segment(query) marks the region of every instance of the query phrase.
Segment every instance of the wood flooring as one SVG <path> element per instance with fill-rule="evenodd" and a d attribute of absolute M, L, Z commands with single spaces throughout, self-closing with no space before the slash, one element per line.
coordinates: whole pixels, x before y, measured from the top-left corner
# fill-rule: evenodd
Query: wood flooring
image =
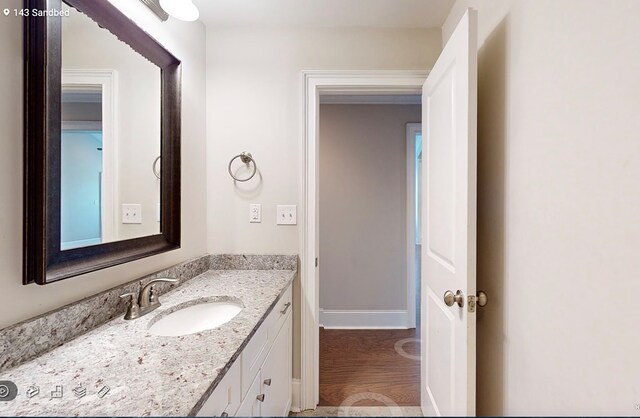
<path fill-rule="evenodd" d="M 350 402 L 357 399 L 353 406 L 385 406 L 385 400 L 390 399 L 399 406 L 413 406 L 420 405 L 420 364 L 419 360 L 400 355 L 395 348 L 396 342 L 407 338 L 411 340 L 401 346 L 405 352 L 413 356 L 419 357 L 420 350 L 415 329 L 403 330 L 327 330 L 320 328 L 320 406 L 341 406 L 346 400 Z M 362 395 L 365 393 L 375 393 L 383 396 Z"/>

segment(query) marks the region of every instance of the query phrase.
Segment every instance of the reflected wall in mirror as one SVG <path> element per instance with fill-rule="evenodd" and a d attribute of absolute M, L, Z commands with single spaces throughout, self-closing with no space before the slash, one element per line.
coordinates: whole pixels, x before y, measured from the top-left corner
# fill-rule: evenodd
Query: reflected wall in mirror
<path fill-rule="evenodd" d="M 121 12 L 107 0 L 24 0 L 24 8 L 46 12 L 56 9 L 62 13 L 33 13 L 25 19 L 25 195 L 23 283 L 45 284 L 178 248 L 180 242 L 180 61 Z"/>
<path fill-rule="evenodd" d="M 160 155 L 161 129 L 160 68 L 136 52 L 106 29 L 101 28 L 89 17 L 63 2 L 62 44 L 61 209 L 61 250 L 65 250 L 160 233 L 160 181 L 153 173 L 153 162 Z"/>

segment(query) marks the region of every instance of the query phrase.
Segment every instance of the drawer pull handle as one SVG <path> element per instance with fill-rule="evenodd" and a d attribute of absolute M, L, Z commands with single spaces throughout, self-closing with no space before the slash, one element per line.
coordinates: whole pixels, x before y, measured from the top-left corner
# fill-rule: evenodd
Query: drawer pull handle
<path fill-rule="evenodd" d="M 264 380 L 264 384 L 268 386 L 271 386 L 271 378 L 266 379 Z"/>
<path fill-rule="evenodd" d="M 219 416 L 223 417 L 227 417 L 230 415 L 226 412 L 224 412 Z"/>
<path fill-rule="evenodd" d="M 287 311 L 290 306 L 291 306 L 291 302 L 289 302 L 284 305 L 284 309 L 279 312 L 284 315 Z"/>
<path fill-rule="evenodd" d="M 265 396 L 264 394 L 261 394 L 256 397 L 258 401 L 263 402 L 264 402 Z"/>

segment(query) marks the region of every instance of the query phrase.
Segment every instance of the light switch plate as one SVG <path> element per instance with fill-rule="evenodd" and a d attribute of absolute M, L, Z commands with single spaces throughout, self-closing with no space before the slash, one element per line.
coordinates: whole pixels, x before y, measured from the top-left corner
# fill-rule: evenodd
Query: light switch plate
<path fill-rule="evenodd" d="M 252 223 L 261 223 L 261 204 L 250 204 L 249 217 L 249 222 Z"/>
<path fill-rule="evenodd" d="M 142 224 L 142 211 L 141 204 L 122 204 L 122 224 Z"/>
<path fill-rule="evenodd" d="M 296 205 L 277 205 L 277 225 L 297 225 L 297 216 Z"/>

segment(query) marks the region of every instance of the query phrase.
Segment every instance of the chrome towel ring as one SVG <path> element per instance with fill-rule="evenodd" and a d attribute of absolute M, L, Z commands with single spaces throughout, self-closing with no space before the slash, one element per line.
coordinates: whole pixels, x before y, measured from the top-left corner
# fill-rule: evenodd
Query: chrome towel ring
<path fill-rule="evenodd" d="M 228 166 L 228 171 L 231 177 L 236 181 L 241 182 L 245 182 L 253 178 L 257 171 L 257 165 L 250 152 L 242 152 L 231 159 Z M 239 158 L 244 163 L 248 165 L 251 163 L 253 164 L 253 170 L 251 174 L 248 178 L 244 179 L 240 179 L 235 176 L 232 171 L 232 165 L 234 161 Z"/>
<path fill-rule="evenodd" d="M 161 179 L 161 173 L 159 168 L 158 167 L 158 163 L 160 162 L 161 158 L 161 156 L 158 156 L 154 161 L 152 169 L 155 176 L 159 179 Z"/>

